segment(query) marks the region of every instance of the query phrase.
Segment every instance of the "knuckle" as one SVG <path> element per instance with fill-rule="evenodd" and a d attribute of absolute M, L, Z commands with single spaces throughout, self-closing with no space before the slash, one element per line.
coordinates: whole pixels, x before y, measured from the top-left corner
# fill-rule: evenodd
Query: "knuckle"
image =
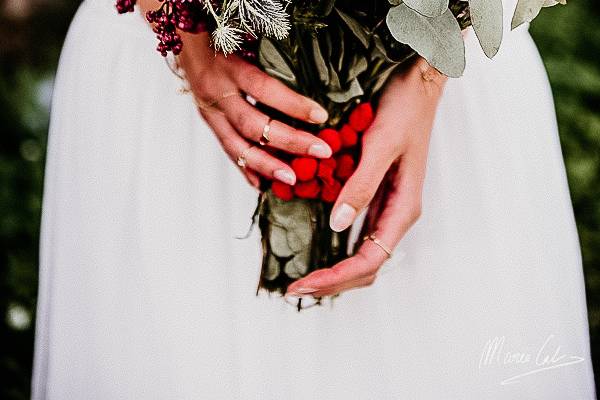
<path fill-rule="evenodd" d="M 421 216 L 422 214 L 422 204 L 420 200 L 414 203 L 413 203 L 408 212 L 408 219 L 411 224 L 411 225 L 417 222 Z"/>
<path fill-rule="evenodd" d="M 256 68 L 251 68 L 247 76 L 249 90 L 250 94 L 257 98 L 261 98 L 265 96 L 266 88 L 268 79 L 266 75 Z"/>
<path fill-rule="evenodd" d="M 372 286 L 376 279 L 376 275 L 375 274 L 371 274 L 373 275 L 368 276 L 365 281 L 366 285 L 367 286 Z"/>
<path fill-rule="evenodd" d="M 253 127 L 252 119 L 242 113 L 238 113 L 236 117 L 235 118 L 237 126 L 237 127 L 242 135 L 246 137 L 250 137 L 252 135 Z"/>
<path fill-rule="evenodd" d="M 369 204 L 372 199 L 374 195 L 376 190 L 371 183 L 365 180 L 358 180 L 353 183 L 353 191 L 350 196 L 351 202 L 360 209 L 365 207 Z"/>
<path fill-rule="evenodd" d="M 368 134 L 363 135 L 362 142 L 363 150 L 377 154 L 390 162 L 396 159 L 402 154 L 403 154 L 406 146 L 405 142 L 399 134 L 391 134 L 380 129 L 371 129 Z"/>

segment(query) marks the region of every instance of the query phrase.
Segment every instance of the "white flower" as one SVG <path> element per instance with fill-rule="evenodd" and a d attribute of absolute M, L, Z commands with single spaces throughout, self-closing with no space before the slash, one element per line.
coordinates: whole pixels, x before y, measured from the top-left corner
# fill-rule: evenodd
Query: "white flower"
<path fill-rule="evenodd" d="M 251 33 L 256 30 L 270 37 L 280 40 L 286 38 L 291 27 L 289 20 L 289 16 L 285 9 L 287 8 L 280 0 L 234 0 L 231 5 L 238 8 L 239 18 L 241 26 Z"/>
<path fill-rule="evenodd" d="M 213 31 L 212 36 L 213 42 L 216 50 L 222 51 L 226 56 L 233 53 L 241 48 L 243 30 L 224 24 L 218 24 L 216 29 Z"/>

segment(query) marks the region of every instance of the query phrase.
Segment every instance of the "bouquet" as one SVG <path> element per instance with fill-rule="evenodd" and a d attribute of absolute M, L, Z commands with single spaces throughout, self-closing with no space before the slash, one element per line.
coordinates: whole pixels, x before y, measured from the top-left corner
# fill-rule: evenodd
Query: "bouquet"
<path fill-rule="evenodd" d="M 262 105 L 256 105 L 273 118 L 318 135 L 332 148 L 333 157 L 321 160 L 278 153 L 278 157 L 288 162 L 299 180 L 294 186 L 264 180 L 254 219 L 262 234 L 263 259 L 258 288 L 283 294 L 290 283 L 320 268 L 329 267 L 352 255 L 348 232 L 335 232 L 329 228 L 329 214 L 344 182 L 351 176 L 360 156 L 360 138 L 372 121 L 379 94 L 392 74 L 410 66 L 417 56 L 425 58 L 434 69 L 450 77 L 460 77 L 465 69 L 465 50 L 462 31 L 471 25 L 484 52 L 490 59 L 498 52 L 503 36 L 503 0 L 163 0 L 160 9 L 146 13 L 159 41 L 157 49 L 163 56 L 180 53 L 184 45 L 178 32 L 209 32 L 214 48 L 226 55 L 235 53 L 258 65 L 266 72 L 300 93 L 315 100 L 328 110 L 330 118 L 325 125 L 314 127 L 292 119 Z M 566 0 L 519 0 L 512 21 L 512 29 L 534 19 L 543 7 L 565 4 Z M 117 0 L 117 10 L 122 13 L 133 10 L 135 0 Z"/>

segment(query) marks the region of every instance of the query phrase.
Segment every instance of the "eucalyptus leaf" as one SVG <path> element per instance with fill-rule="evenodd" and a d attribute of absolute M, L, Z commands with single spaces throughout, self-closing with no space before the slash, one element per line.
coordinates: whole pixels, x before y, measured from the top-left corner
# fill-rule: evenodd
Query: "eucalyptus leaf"
<path fill-rule="evenodd" d="M 363 96 L 364 92 L 360 84 L 357 79 L 353 79 L 350 84 L 346 90 L 329 92 L 328 91 L 327 95 L 329 99 L 336 103 L 345 103 L 356 97 Z"/>
<path fill-rule="evenodd" d="M 346 79 L 346 83 L 349 83 L 359 76 L 362 73 L 367 70 L 368 66 L 368 62 L 364 56 L 355 55 L 354 59 L 350 67 L 349 66 L 348 73 Z"/>
<path fill-rule="evenodd" d="M 493 58 L 497 53 L 501 45 L 503 34 L 503 9 L 502 0 L 469 0 L 469 5 L 472 25 L 481 46 L 484 52 L 488 58 Z"/>
<path fill-rule="evenodd" d="M 514 29 L 526 22 L 530 22 L 537 17 L 541 9 L 547 2 L 547 0 L 519 0 L 516 7 L 511 24 L 511 29 Z"/>
<path fill-rule="evenodd" d="M 383 70 L 378 73 L 373 79 L 371 83 L 371 87 L 370 89 L 371 93 L 377 93 L 385 84 L 388 80 L 391 74 L 398 68 L 399 64 L 395 63 L 388 66 Z"/>
<path fill-rule="evenodd" d="M 294 251 L 289 247 L 288 243 L 287 234 L 287 230 L 284 228 L 276 225 L 272 225 L 269 235 L 269 241 L 272 252 L 277 256 L 282 258 L 289 257 L 294 255 Z"/>
<path fill-rule="evenodd" d="M 390 8 L 386 19 L 387 25 L 394 38 L 400 42 L 408 45 L 427 60 L 433 66 L 446 75 L 452 77 L 460 77 L 464 71 L 465 65 L 465 47 L 459 24 L 449 9 L 440 16 L 432 18 L 425 17 L 403 4 Z"/>
<path fill-rule="evenodd" d="M 310 260 L 310 252 L 303 252 L 295 257 L 291 260 L 287 262 L 284 268 L 284 271 L 290 278 L 295 279 L 301 278 L 307 274 Z"/>
<path fill-rule="evenodd" d="M 263 278 L 270 281 L 276 279 L 280 273 L 280 263 L 278 259 L 272 254 L 270 254 L 268 258 L 266 267 L 263 271 Z"/>
<path fill-rule="evenodd" d="M 260 63 L 268 74 L 283 81 L 288 83 L 293 86 L 297 86 L 297 80 L 292 70 L 284 58 L 274 44 L 267 38 L 262 38 L 259 49 L 259 61 Z"/>
<path fill-rule="evenodd" d="M 309 248 L 312 241 L 312 235 L 313 235 L 311 222 L 308 218 L 304 223 L 295 225 L 294 229 L 288 229 L 286 233 L 286 237 L 287 245 L 294 253 L 298 253 Z"/>
<path fill-rule="evenodd" d="M 269 202 L 270 212 L 268 216 L 270 222 L 275 225 L 289 229 L 295 229 L 296 226 L 300 226 L 310 222 L 310 210 L 306 203 L 299 199 L 292 201 L 284 201 L 278 198 L 269 191 Z"/>
<path fill-rule="evenodd" d="M 334 67 L 330 62 L 329 68 L 330 78 L 328 89 L 332 92 L 338 92 L 342 90 L 342 85 L 337 72 Z"/>
<path fill-rule="evenodd" d="M 324 84 L 327 85 L 329 81 L 329 71 L 325 60 L 321 51 L 321 48 L 318 37 L 315 35 L 313 35 L 312 42 L 313 55 L 314 63 L 318 73 L 320 81 Z"/>
<path fill-rule="evenodd" d="M 365 48 L 369 48 L 370 37 L 370 33 L 365 29 L 363 24 L 360 23 L 356 20 L 347 14 L 336 8 L 336 11 L 340 17 L 361 43 Z"/>
<path fill-rule="evenodd" d="M 442 15 L 448 8 L 449 4 L 449 0 L 404 0 L 403 3 L 413 10 L 424 16 L 429 17 L 436 17 Z"/>

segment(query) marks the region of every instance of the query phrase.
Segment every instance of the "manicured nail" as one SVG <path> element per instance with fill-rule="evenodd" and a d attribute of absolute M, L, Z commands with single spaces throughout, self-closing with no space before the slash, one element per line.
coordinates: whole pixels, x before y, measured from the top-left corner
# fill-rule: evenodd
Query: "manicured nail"
<path fill-rule="evenodd" d="M 328 158 L 332 155 L 332 151 L 330 147 L 328 145 L 320 144 L 314 144 L 310 146 L 308 150 L 308 154 L 314 157 L 321 158 Z"/>
<path fill-rule="evenodd" d="M 287 303 L 296 307 L 300 306 L 299 309 L 306 308 L 314 305 L 317 303 L 317 299 L 310 295 L 302 296 L 286 295 L 284 299 Z"/>
<path fill-rule="evenodd" d="M 302 299 L 301 306 L 303 308 L 307 308 L 312 306 L 316 304 L 318 300 L 313 297 L 314 296 L 302 296 L 301 299 Z"/>
<path fill-rule="evenodd" d="M 290 185 L 294 185 L 296 181 L 296 177 L 294 173 L 284 169 L 280 169 L 275 171 L 274 172 L 274 177 L 282 182 L 287 184 Z"/>
<path fill-rule="evenodd" d="M 328 112 L 321 107 L 319 106 L 314 108 L 310 111 L 309 117 L 310 121 L 314 123 L 322 123 L 326 122 L 328 118 Z"/>
<path fill-rule="evenodd" d="M 302 294 L 308 294 L 313 293 L 317 291 L 318 290 L 313 288 L 309 288 L 299 287 L 301 288 L 297 288 L 295 291 Z"/>
<path fill-rule="evenodd" d="M 343 202 L 332 214 L 330 220 L 330 226 L 333 231 L 340 232 L 348 228 L 353 222 L 356 216 L 356 210 L 351 206 Z"/>

